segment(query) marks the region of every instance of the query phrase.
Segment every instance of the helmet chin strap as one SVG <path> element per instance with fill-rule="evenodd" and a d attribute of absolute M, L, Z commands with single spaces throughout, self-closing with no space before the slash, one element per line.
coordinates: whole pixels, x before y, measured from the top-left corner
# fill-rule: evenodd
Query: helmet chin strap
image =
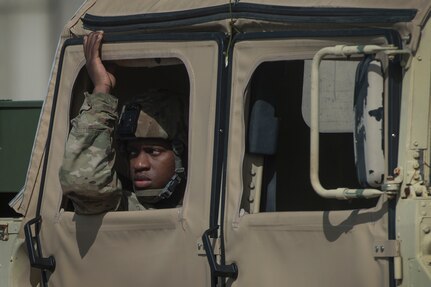
<path fill-rule="evenodd" d="M 175 161 L 175 172 L 164 188 L 159 189 L 155 189 L 135 190 L 134 191 L 138 199 L 141 203 L 154 204 L 166 199 L 170 198 L 175 191 L 177 187 L 186 177 L 185 172 L 180 155 L 183 151 L 183 147 L 181 143 L 177 142 L 174 140 L 172 144 L 174 153 Z"/>

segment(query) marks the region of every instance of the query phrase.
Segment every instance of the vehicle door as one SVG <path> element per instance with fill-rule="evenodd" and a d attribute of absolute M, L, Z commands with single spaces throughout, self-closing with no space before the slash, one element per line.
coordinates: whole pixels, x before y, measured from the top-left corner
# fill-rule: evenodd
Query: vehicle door
<path fill-rule="evenodd" d="M 19 209 L 25 213 L 28 252 L 34 268 L 16 269 L 22 274 L 32 274 L 27 276 L 15 276 L 15 286 L 29 286 L 39 282 L 51 286 L 204 286 L 210 285 L 210 273 L 205 255 L 198 251 L 200 237 L 208 227 L 213 156 L 216 98 L 220 91 L 222 38 L 217 33 L 180 34 L 126 34 L 112 35 L 105 33 L 102 54 L 104 62 L 116 65 L 117 91 L 121 106 L 137 88 L 166 88 L 184 95 L 189 108 L 188 121 L 188 152 L 187 184 L 182 206 L 175 208 L 153 210 L 112 212 L 91 216 L 77 215 L 67 204 L 63 197 L 58 175 L 72 118 L 76 115 L 83 100 L 83 93 L 92 87 L 86 71 L 81 38 L 67 40 L 59 52 L 44 107 L 27 179 L 26 192 L 22 194 Z M 123 171 L 120 161 L 118 169 Z"/>
<path fill-rule="evenodd" d="M 319 105 L 317 112 L 311 108 L 313 57 L 324 47 L 373 45 L 382 46 L 400 44 L 397 33 L 389 30 L 341 30 L 293 31 L 240 35 L 235 38 L 231 54 L 229 124 L 226 167 L 223 230 L 224 256 L 221 261 L 228 265 L 235 264 L 238 270 L 237 278 L 228 280 L 232 286 L 389 286 L 393 278 L 393 254 L 385 253 L 394 238 L 392 206 L 394 202 L 382 191 L 378 197 L 368 199 L 360 198 L 345 200 L 323 198 L 316 194 L 310 174 L 316 168 L 310 158 L 316 151 L 310 149 L 312 117 L 318 115 L 318 176 L 322 185 L 327 189 L 348 188 L 360 193 L 372 185 L 379 190 L 388 175 L 392 175 L 397 161 L 397 144 L 399 109 L 399 83 L 395 80 L 402 70 L 398 61 L 388 61 L 388 56 L 371 55 L 377 66 L 365 68 L 367 77 L 374 73 L 379 79 L 373 86 L 381 90 L 375 96 L 369 96 L 368 103 L 359 97 L 361 82 L 358 78 L 366 56 L 360 53 L 348 56 L 330 56 L 322 60 L 319 69 Z M 374 135 L 378 139 L 364 149 L 360 125 L 365 113 L 358 110 L 368 105 L 372 97 L 375 101 L 373 121 L 378 126 L 368 131 L 368 143 Z M 376 158 L 377 164 L 370 163 L 364 158 L 371 155 Z M 358 167 L 366 160 L 364 171 Z M 375 153 L 366 148 L 374 148 Z"/>

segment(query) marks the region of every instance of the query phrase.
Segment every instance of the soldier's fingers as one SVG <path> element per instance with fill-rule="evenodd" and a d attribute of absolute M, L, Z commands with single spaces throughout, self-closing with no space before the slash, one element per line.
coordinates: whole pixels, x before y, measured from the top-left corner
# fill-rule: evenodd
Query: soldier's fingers
<path fill-rule="evenodd" d="M 92 32 L 90 36 L 91 37 L 90 39 L 89 52 L 91 57 L 98 57 L 99 55 L 100 43 L 102 39 L 103 36 L 101 32 L 97 31 L 99 32 Z"/>
<path fill-rule="evenodd" d="M 88 35 L 84 36 L 83 43 L 83 47 L 84 53 L 86 60 L 88 57 L 88 36 L 86 36 Z"/>
<path fill-rule="evenodd" d="M 93 44 L 94 46 L 94 31 L 86 36 L 87 38 L 85 42 L 84 41 L 84 46 L 85 56 L 87 60 L 92 58 L 93 57 L 92 48 Z"/>
<path fill-rule="evenodd" d="M 90 59 L 91 58 L 93 57 L 93 48 L 95 40 L 95 36 L 94 32 L 93 32 L 88 35 L 88 36 L 87 53 Z"/>
<path fill-rule="evenodd" d="M 93 48 L 92 46 L 93 50 L 94 56 L 98 56 L 99 58 L 100 54 L 101 43 L 103 36 L 103 34 L 101 33 L 97 33 L 99 34 L 95 35 L 95 40 Z"/>

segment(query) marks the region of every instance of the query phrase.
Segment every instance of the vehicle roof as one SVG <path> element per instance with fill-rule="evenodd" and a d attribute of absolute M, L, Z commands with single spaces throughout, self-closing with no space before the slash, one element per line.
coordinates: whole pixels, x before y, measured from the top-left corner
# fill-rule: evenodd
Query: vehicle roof
<path fill-rule="evenodd" d="M 89 0 L 84 3 L 64 29 L 63 37 L 68 39 L 71 35 L 80 37 L 92 30 L 103 30 L 107 32 L 123 32 L 144 31 L 148 32 L 208 31 L 229 32 L 233 22 L 238 31 L 243 32 L 281 30 L 287 27 L 292 28 L 304 29 L 328 27 L 337 27 L 347 24 L 350 28 L 367 26 L 397 29 L 402 36 L 410 39 L 410 48 L 414 50 L 420 38 L 420 32 L 429 16 L 431 9 L 431 1 L 427 0 L 329 0 L 249 0 L 245 1 L 231 0 L 130 0 L 126 2 L 113 0 Z"/>
<path fill-rule="evenodd" d="M 306 1 L 300 0 L 249 0 L 245 1 L 233 0 L 185 0 L 181 1 L 177 0 L 127 0 L 127 6 L 125 2 L 113 0 L 88 0 L 84 6 L 88 6 L 88 13 L 101 16 L 119 16 L 139 14 L 159 13 L 163 13 L 181 11 L 221 6 L 230 4 L 234 5 L 255 4 L 259 4 L 275 6 L 294 7 L 332 8 L 374 8 L 397 9 L 418 9 L 417 19 L 423 19 L 425 15 L 429 13 L 430 1 L 426 0 L 364 0 L 360 1 L 354 0 L 310 0 Z"/>

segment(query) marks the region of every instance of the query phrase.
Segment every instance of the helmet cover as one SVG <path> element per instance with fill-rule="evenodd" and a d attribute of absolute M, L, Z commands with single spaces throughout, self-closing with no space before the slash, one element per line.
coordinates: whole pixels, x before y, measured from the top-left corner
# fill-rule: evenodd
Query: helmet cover
<path fill-rule="evenodd" d="M 117 134 L 119 141 L 124 141 L 142 138 L 159 138 L 171 141 L 175 140 L 180 142 L 186 147 L 187 135 L 185 121 L 184 106 L 179 95 L 166 91 L 149 91 L 137 97 L 131 102 L 123 106 L 118 127 Z"/>

